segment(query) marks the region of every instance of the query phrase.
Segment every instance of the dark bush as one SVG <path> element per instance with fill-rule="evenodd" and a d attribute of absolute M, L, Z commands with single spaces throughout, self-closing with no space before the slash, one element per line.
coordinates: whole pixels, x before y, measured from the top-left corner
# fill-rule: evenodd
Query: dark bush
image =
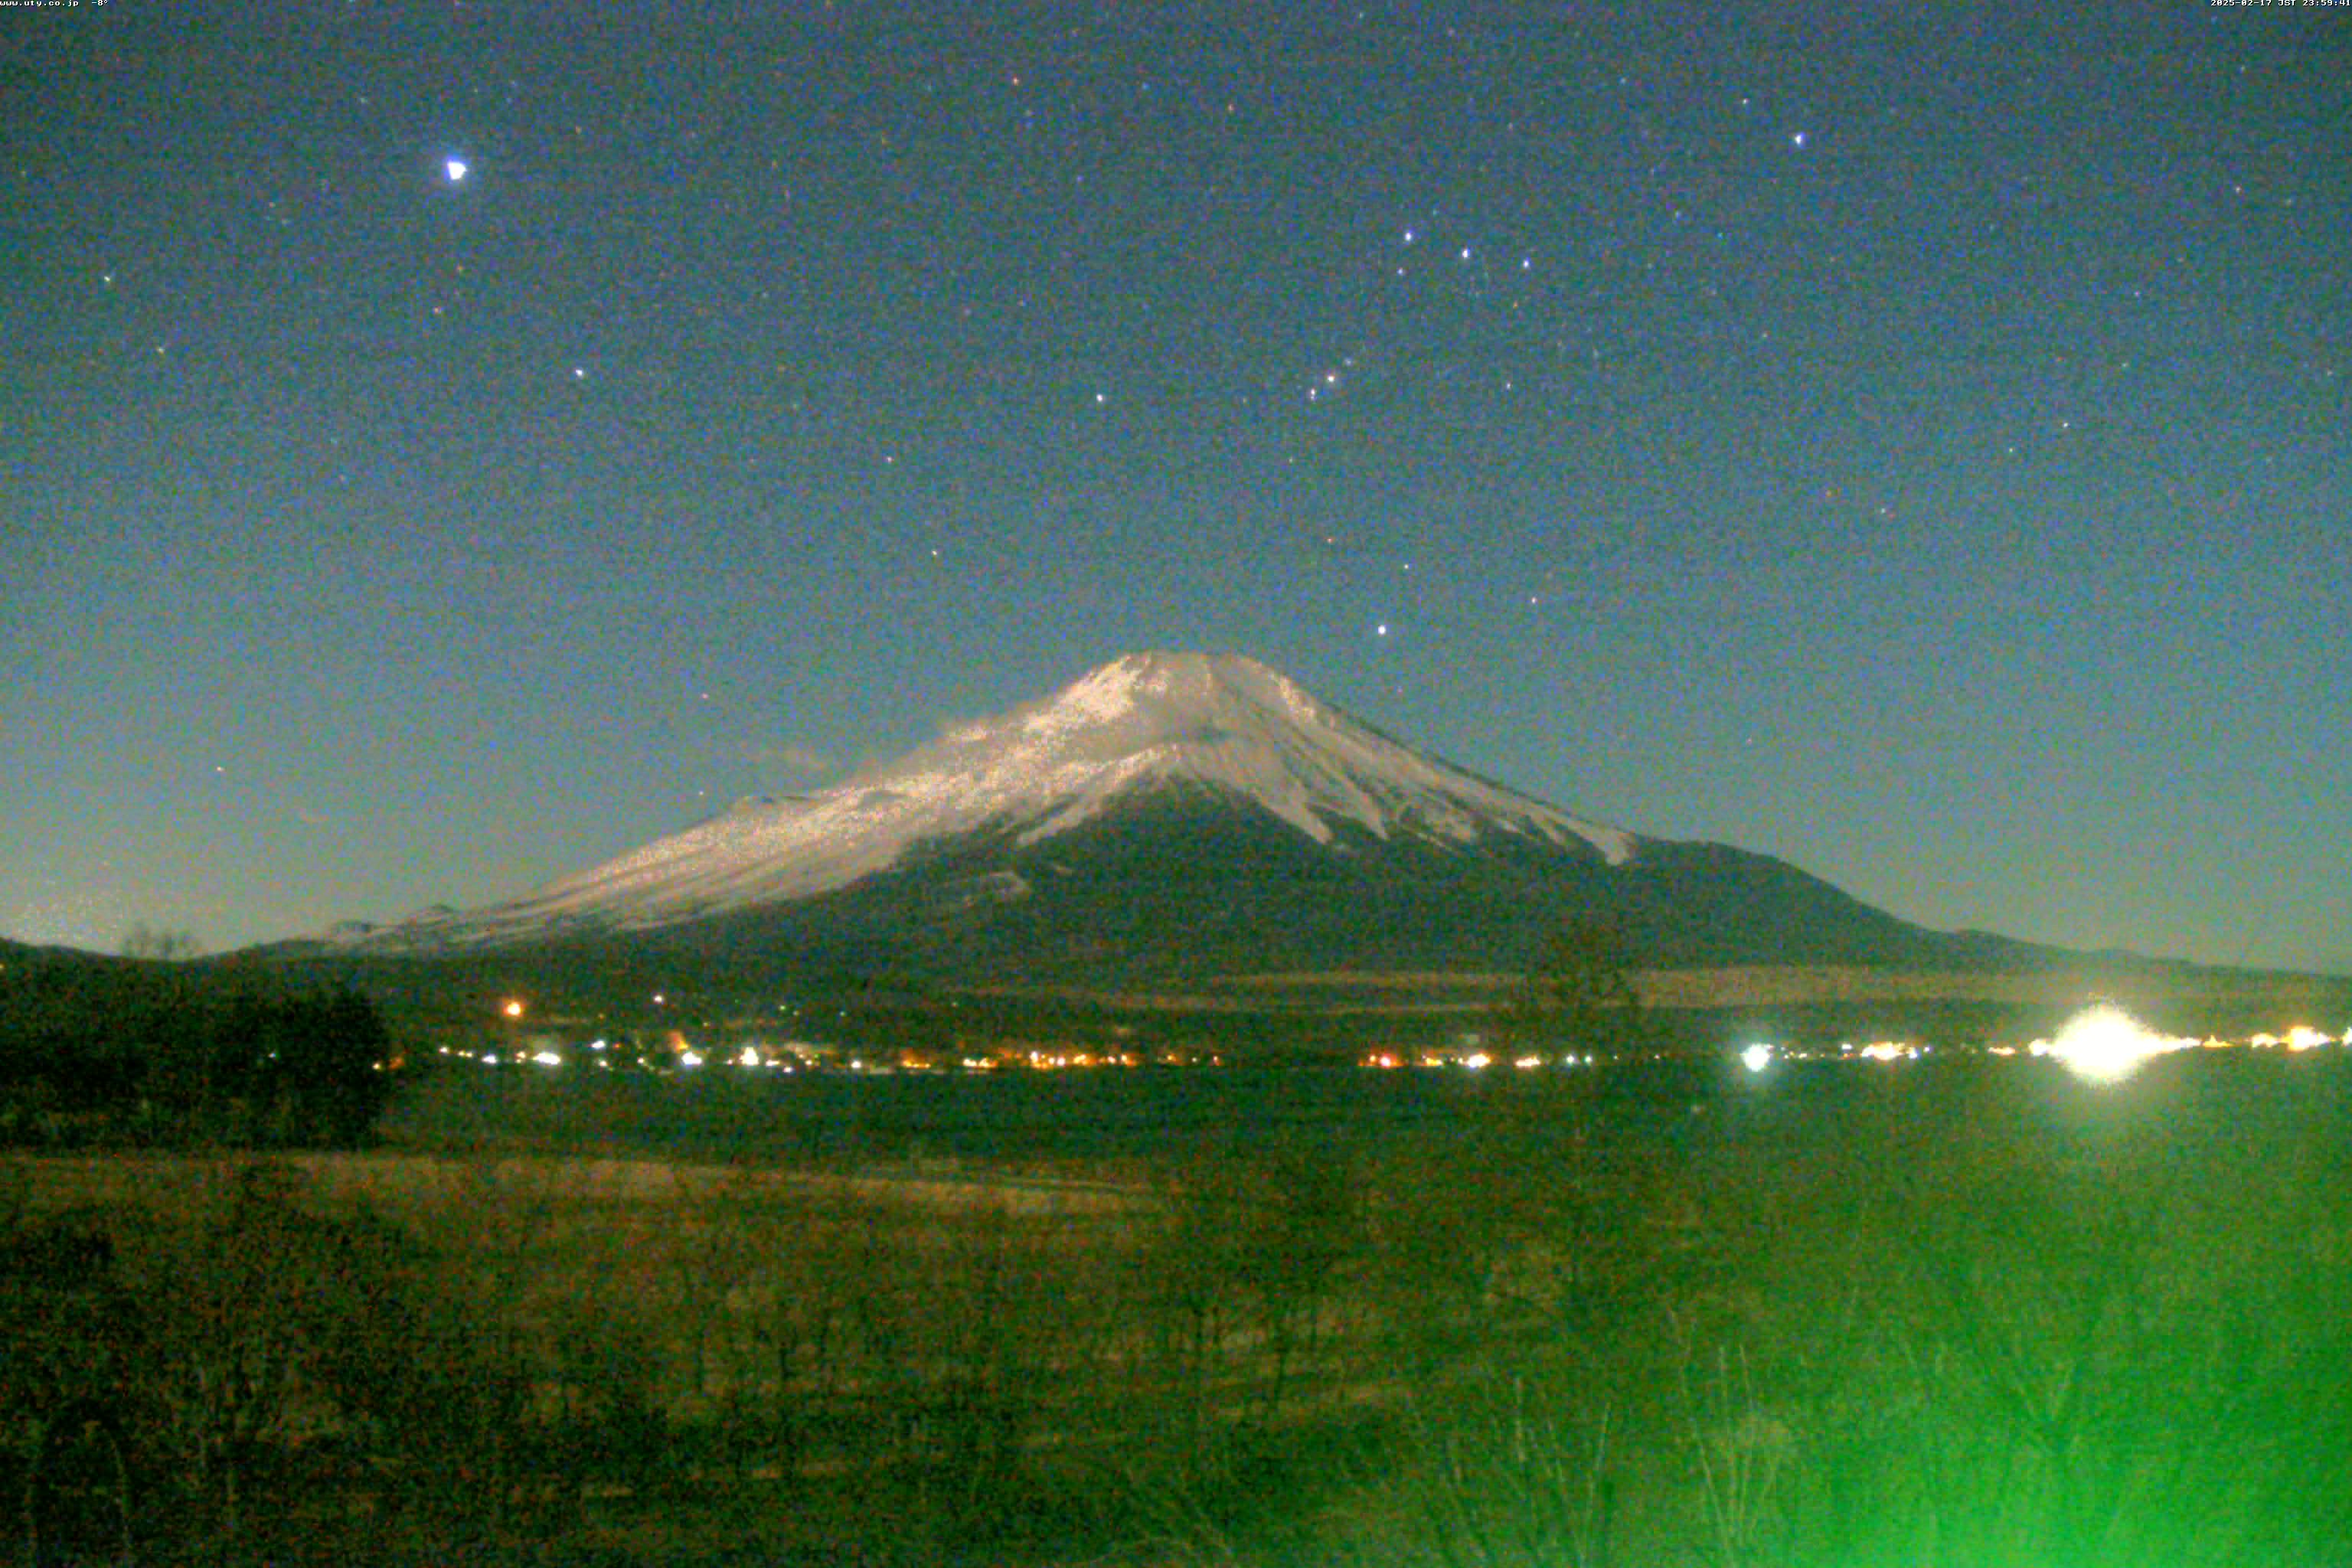
<path fill-rule="evenodd" d="M 316 994 L 246 991 L 222 993 L 176 977 L 169 983 L 137 974 L 110 979 L 47 973 L 12 981 L 0 998 L 0 1143 L 53 1145 L 67 1142 L 211 1142 L 281 1147 L 351 1147 L 365 1142 L 390 1097 L 393 1046 L 381 1015 L 369 1000 L 348 992 Z"/>

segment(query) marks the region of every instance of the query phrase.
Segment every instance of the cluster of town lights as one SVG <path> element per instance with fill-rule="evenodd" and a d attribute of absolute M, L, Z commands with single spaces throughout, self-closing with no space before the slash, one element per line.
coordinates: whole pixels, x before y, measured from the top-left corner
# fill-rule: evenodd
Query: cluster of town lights
<path fill-rule="evenodd" d="M 709 1062 L 742 1068 L 778 1071 L 831 1068 L 866 1072 L 946 1068 L 982 1071 L 1011 1068 L 1048 1070 L 1112 1067 L 1223 1065 L 1219 1055 L 1165 1047 L 1147 1053 L 1134 1049 L 1000 1046 L 980 1053 L 902 1050 L 873 1059 L 795 1039 L 781 1047 L 753 1043 L 705 1050 L 671 1030 L 666 1047 L 638 1055 L 632 1047 L 598 1038 L 577 1049 L 601 1069 L 622 1064 L 643 1070 L 694 1069 Z M 2339 1044 L 2352 1049 L 2352 1026 L 2339 1038 L 2304 1024 L 2280 1034 L 2256 1033 L 2241 1040 L 2164 1036 L 2152 1031 L 2113 1003 L 2086 1005 L 2069 1018 L 2053 1037 L 2034 1039 L 2024 1047 L 1986 1044 L 1983 1053 L 2004 1058 L 2024 1054 L 2055 1060 L 2085 1082 L 2108 1085 L 2126 1079 L 2152 1057 L 2189 1048 L 2253 1047 L 2301 1052 Z M 1600 1066 L 1595 1053 L 1495 1054 L 1473 1033 L 1448 1047 L 1411 1051 L 1381 1048 L 1360 1058 L 1362 1066 L 1392 1069 L 1411 1067 L 1479 1069 L 1506 1065 L 1522 1070 Z M 1759 1039 L 1739 1050 L 1737 1059 L 1749 1075 L 1765 1075 L 1779 1062 L 1826 1059 L 1888 1063 L 1921 1058 L 1936 1047 L 1885 1038 L 1862 1045 L 1845 1041 L 1833 1052 L 1796 1049 Z M 491 1066 L 509 1062 L 560 1068 L 570 1058 L 552 1036 L 542 1034 L 500 1049 L 472 1051 L 443 1046 L 439 1054 L 467 1058 Z M 509 1023 L 520 1023 L 529 1009 L 523 1000 L 509 997 L 496 1010 Z"/>
<path fill-rule="evenodd" d="M 1370 1052 L 1360 1059 L 1360 1066 L 1391 1071 L 1408 1068 L 1456 1068 L 1478 1072 L 1507 1061 L 1481 1049 L 1465 1053 L 1453 1049 L 1434 1049 L 1409 1052 L 1384 1049 Z M 1507 1065 L 1520 1071 L 1531 1071 L 1553 1066 L 1567 1068 L 1597 1066 L 1600 1059 L 1596 1054 L 1570 1052 L 1553 1057 L 1538 1054 L 1522 1054 L 1507 1058 Z"/>
<path fill-rule="evenodd" d="M 2110 1084 L 2126 1079 L 2147 1060 L 2162 1054 L 2189 1048 L 2277 1048 L 2300 1052 L 2338 1044 L 2352 1048 L 2352 1027 L 2338 1038 L 2309 1026 L 2296 1025 L 2282 1035 L 2257 1032 L 2242 1041 L 2165 1036 L 2151 1030 L 2113 1004 L 2098 1003 L 2072 1015 L 2054 1037 L 2034 1039 L 2023 1049 L 2026 1055 L 2055 1060 L 2085 1083 Z M 1935 1048 L 1890 1039 L 1860 1046 L 1842 1044 L 1833 1059 L 1886 1062 L 1916 1059 Z M 1811 1053 L 1788 1050 L 1760 1040 L 1746 1046 L 1738 1058 L 1748 1073 L 1761 1075 L 1781 1059 L 1810 1059 Z M 2017 1047 L 1996 1045 L 1984 1047 L 1986 1054 L 2007 1058 L 2020 1054 Z"/>
<path fill-rule="evenodd" d="M 488 1066 L 534 1065 L 553 1069 L 577 1065 L 664 1074 L 710 1068 L 782 1073 L 841 1070 L 868 1074 L 950 1070 L 982 1072 L 1017 1069 L 1048 1072 L 1065 1069 L 1221 1067 L 1225 1058 L 1218 1052 L 1166 1045 L 1154 1047 L 1045 1046 L 1024 1042 L 942 1050 L 910 1047 L 863 1052 L 797 1038 L 776 1043 L 758 1038 L 718 1045 L 694 1043 L 680 1028 L 663 1029 L 657 1044 L 599 1037 L 583 1044 L 562 1039 L 552 1029 L 529 1032 L 517 1028 L 532 1010 L 526 999 L 509 996 L 494 1003 L 493 1013 L 508 1026 L 502 1043 L 478 1048 L 443 1044 L 436 1054 Z M 654 1003 L 667 1004 L 665 994 L 654 993 Z M 777 1013 L 798 1011 L 779 1004 Z"/>

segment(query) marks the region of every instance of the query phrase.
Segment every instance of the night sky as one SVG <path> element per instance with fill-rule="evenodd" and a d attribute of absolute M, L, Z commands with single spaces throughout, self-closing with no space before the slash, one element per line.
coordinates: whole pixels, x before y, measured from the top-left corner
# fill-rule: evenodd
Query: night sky
<path fill-rule="evenodd" d="M 2352 9 L 2124 6 L 1643 10 L 1645 24 L 1560 6 L 1041 5 L 204 6 L 0 9 L 0 936 L 112 950 L 135 921 L 219 949 L 520 893 L 755 794 L 809 789 L 1144 647 L 1246 652 L 1421 747 L 1601 821 L 1777 854 L 1910 920 L 2086 947 L 2352 973 Z"/>

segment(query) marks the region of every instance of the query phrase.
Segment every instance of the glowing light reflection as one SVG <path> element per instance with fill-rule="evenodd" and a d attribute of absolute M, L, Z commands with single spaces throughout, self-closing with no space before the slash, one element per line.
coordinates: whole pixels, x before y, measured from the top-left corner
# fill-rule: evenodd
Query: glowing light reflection
<path fill-rule="evenodd" d="M 2191 1046 L 2197 1042 L 2156 1035 L 2117 1006 L 2102 1004 L 2080 1011 L 2068 1020 L 2054 1040 L 2032 1042 L 2032 1054 L 2057 1057 L 2076 1077 L 2091 1083 L 2114 1083 L 2131 1076 L 2147 1058 Z"/>

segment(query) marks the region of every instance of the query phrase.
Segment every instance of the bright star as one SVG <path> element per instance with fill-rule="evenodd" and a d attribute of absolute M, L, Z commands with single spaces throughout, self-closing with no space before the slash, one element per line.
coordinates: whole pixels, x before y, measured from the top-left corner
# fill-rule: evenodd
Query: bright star
<path fill-rule="evenodd" d="M 1801 131 L 1792 133 L 1790 139 L 1792 146 L 1801 149 L 1806 145 L 1807 138 L 1807 133 Z"/>
<path fill-rule="evenodd" d="M 453 184 L 462 183 L 469 172 L 469 166 L 464 160 L 451 157 L 445 162 L 445 168 L 448 181 Z"/>

